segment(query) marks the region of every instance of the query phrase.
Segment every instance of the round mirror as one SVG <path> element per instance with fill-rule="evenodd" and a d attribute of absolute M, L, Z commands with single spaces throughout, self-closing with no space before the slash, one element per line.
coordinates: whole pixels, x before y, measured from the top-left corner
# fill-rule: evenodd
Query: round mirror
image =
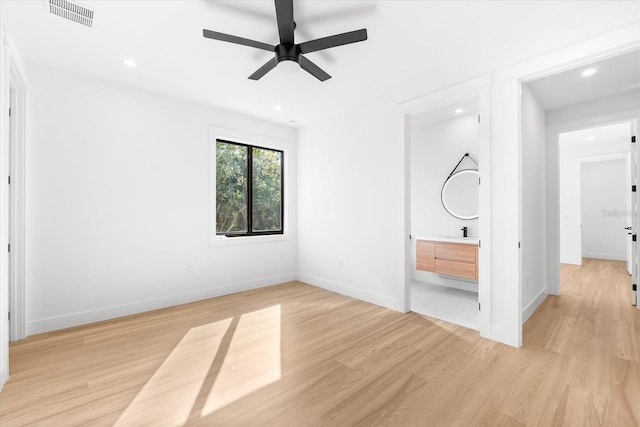
<path fill-rule="evenodd" d="M 467 220 L 475 219 L 479 217 L 479 172 L 476 170 L 461 170 L 451 175 L 445 182 L 442 188 L 441 195 L 442 204 L 448 213 L 457 218 Z"/>

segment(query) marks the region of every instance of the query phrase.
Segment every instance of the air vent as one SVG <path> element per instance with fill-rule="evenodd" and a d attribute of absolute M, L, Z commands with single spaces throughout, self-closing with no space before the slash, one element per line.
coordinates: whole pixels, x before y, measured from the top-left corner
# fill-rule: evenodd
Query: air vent
<path fill-rule="evenodd" d="M 48 0 L 48 4 L 49 12 L 58 16 L 89 27 L 92 27 L 94 14 L 94 10 L 88 8 L 67 0 Z"/>

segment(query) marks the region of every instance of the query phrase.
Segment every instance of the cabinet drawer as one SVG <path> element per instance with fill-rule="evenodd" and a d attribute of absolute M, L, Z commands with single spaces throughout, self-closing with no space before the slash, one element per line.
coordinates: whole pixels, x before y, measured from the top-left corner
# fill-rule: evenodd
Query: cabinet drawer
<path fill-rule="evenodd" d="M 455 261 L 466 263 L 476 263 L 476 246 L 474 245 L 447 243 L 442 243 L 438 242 L 435 248 L 435 258 L 444 260 Z"/>
<path fill-rule="evenodd" d="M 435 243 L 428 241 L 417 240 L 416 247 L 416 270 L 428 271 L 435 272 Z"/>
<path fill-rule="evenodd" d="M 477 271 L 475 263 L 466 263 L 446 260 L 440 259 L 435 259 L 435 272 L 441 274 L 466 278 L 471 279 L 477 279 Z"/>

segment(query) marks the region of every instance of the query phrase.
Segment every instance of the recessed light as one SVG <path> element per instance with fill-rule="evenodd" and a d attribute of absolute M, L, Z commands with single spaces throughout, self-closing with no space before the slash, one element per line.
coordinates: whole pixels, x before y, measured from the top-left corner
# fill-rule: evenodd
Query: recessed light
<path fill-rule="evenodd" d="M 456 113 L 458 114 L 463 112 L 464 110 L 460 108 L 459 108 L 455 110 L 455 114 Z"/>
<path fill-rule="evenodd" d="M 583 75 L 585 77 L 590 76 L 596 73 L 596 69 L 594 68 L 587 68 L 589 69 L 585 69 L 582 73 L 582 77 Z"/>
<path fill-rule="evenodd" d="M 589 141 L 594 141 L 595 139 L 595 137 L 593 136 L 591 136 L 586 139 Z"/>
<path fill-rule="evenodd" d="M 124 65 L 125 65 L 132 68 L 136 66 L 136 62 L 131 59 L 126 59 L 123 61 Z"/>
<path fill-rule="evenodd" d="M 282 106 L 280 105 L 275 105 L 275 110 L 282 110 Z"/>

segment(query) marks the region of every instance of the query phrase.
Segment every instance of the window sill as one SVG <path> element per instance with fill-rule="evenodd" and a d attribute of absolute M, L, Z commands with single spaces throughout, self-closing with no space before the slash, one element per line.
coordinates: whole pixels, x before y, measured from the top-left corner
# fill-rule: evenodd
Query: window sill
<path fill-rule="evenodd" d="M 286 241 L 290 240 L 289 235 L 285 233 L 285 234 L 254 236 L 229 237 L 223 236 L 213 236 L 211 240 L 211 246 L 225 246 L 242 245 L 260 243 L 277 242 L 282 241 Z"/>

